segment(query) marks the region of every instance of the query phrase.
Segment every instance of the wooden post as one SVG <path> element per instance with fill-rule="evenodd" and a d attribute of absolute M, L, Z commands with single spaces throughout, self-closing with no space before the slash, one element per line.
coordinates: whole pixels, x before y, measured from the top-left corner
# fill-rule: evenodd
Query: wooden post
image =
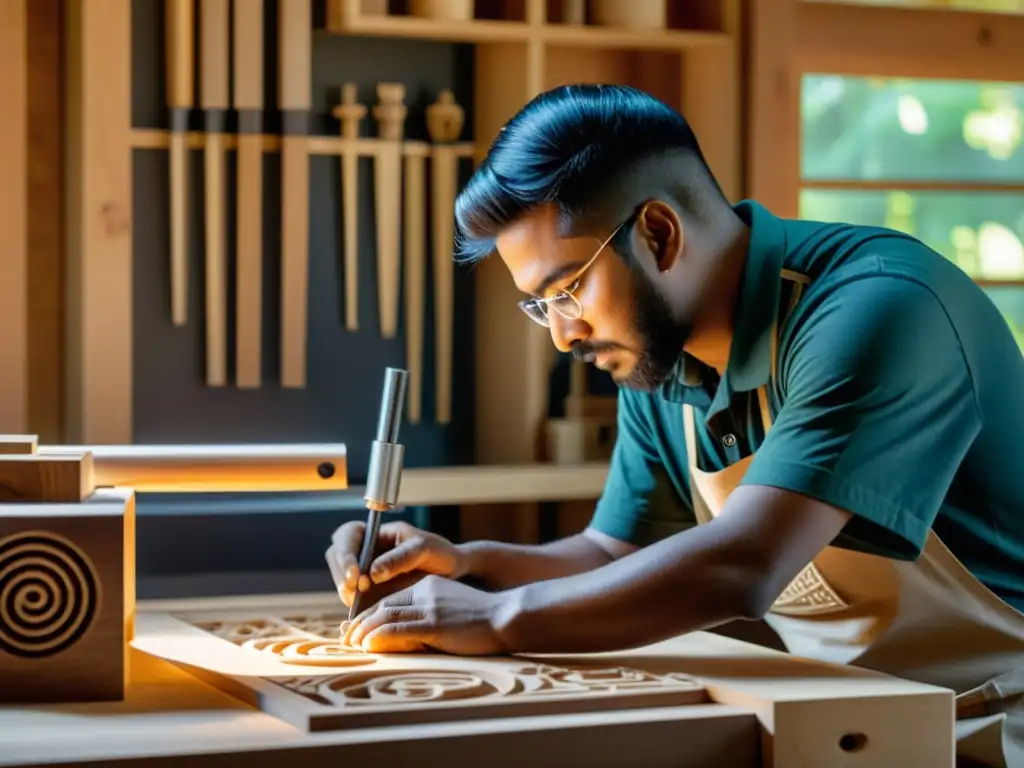
<path fill-rule="evenodd" d="M 3 212 L 4 228 L 0 251 L 0 364 L 4 373 L 0 382 L 0 432 L 20 432 L 28 429 L 28 208 L 27 204 L 28 106 L 27 79 L 27 0 L 7 0 L 0 4 L 0 63 L 3 73 L 0 83 L 0 100 L 4 105 L 3 116 L 0 120 L 0 171 L 4 172 L 0 190 L 0 208 Z"/>
<path fill-rule="evenodd" d="M 67 439 L 95 444 L 132 442 L 132 336 L 131 117 L 131 0 L 67 0 L 67 88 L 68 188 L 66 345 L 67 349 Z"/>

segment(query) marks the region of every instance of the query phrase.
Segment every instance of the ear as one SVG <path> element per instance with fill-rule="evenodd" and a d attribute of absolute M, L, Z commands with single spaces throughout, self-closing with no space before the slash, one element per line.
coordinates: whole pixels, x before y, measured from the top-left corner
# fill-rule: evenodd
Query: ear
<path fill-rule="evenodd" d="M 644 204 L 638 213 L 635 231 L 636 235 L 654 257 L 656 267 L 659 272 L 667 272 L 682 255 L 684 236 L 682 221 L 672 206 L 660 200 L 653 200 Z"/>

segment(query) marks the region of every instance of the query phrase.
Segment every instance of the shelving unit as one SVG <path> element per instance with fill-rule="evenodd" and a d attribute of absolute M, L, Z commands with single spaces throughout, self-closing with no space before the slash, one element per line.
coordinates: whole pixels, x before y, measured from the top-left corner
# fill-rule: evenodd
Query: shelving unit
<path fill-rule="evenodd" d="M 561 23 L 561 3 L 557 0 L 477 1 L 474 19 L 455 20 L 414 17 L 406 14 L 363 15 L 360 0 L 328 0 L 326 24 L 328 33 L 460 42 L 475 44 L 474 141 L 481 156 L 504 123 L 530 99 L 546 89 L 575 82 L 625 83 L 645 89 L 684 113 L 693 125 L 706 156 L 727 195 L 734 200 L 741 194 L 741 90 L 740 86 L 741 20 L 740 0 L 668 0 L 666 28 L 646 29 Z M 499 259 L 489 259 L 476 268 L 476 459 L 481 464 L 529 464 L 536 460 L 547 409 L 547 390 L 554 349 L 545 330 L 524 320 L 515 305 L 520 296 Z M 536 506 L 518 505 L 502 512 L 517 514 L 517 537 L 528 541 L 536 538 Z M 565 467 L 566 478 L 576 477 L 578 468 Z"/>
<path fill-rule="evenodd" d="M 476 0 L 474 19 L 438 20 L 402 15 L 362 15 L 363 0 L 327 0 L 324 35 L 455 42 L 473 45 L 472 148 L 478 161 L 502 126 L 525 103 L 544 90 L 571 82 L 627 83 L 645 89 L 683 112 L 692 123 L 708 161 L 728 196 L 735 199 L 741 194 L 741 0 L 668 0 L 667 25 L 661 30 L 562 23 L 562 0 Z M 101 92 L 103 99 L 69 99 L 67 120 L 76 127 L 69 150 L 69 281 L 67 372 L 72 390 L 64 432 L 77 442 L 131 442 L 133 385 L 131 328 L 133 228 L 131 159 L 133 150 L 162 149 L 169 141 L 163 126 L 131 127 L 131 1 L 116 0 L 101 12 L 81 0 L 71 1 L 71 59 L 82 64 L 70 84 L 70 93 Z M 487 496 L 508 509 L 489 508 L 486 518 L 515 511 L 518 539 L 536 539 L 536 505 L 506 498 L 491 467 L 520 465 L 523 473 L 507 481 L 527 488 L 542 475 L 545 488 L 565 482 L 575 499 L 584 496 L 583 485 L 599 496 L 604 468 L 537 466 L 554 350 L 546 330 L 524 319 L 515 304 L 521 298 L 500 260 L 492 258 L 475 268 L 475 458 Z M 340 138 L 316 135 L 308 141 L 311 155 L 339 153 Z M 451 469 L 451 483 L 466 482 L 476 468 Z M 262 138 L 264 152 L 279 151 L 280 137 L 269 135 Z M 198 133 L 188 135 L 187 146 L 199 150 L 205 139 Z M 409 4 L 392 1 L 393 10 Z"/>

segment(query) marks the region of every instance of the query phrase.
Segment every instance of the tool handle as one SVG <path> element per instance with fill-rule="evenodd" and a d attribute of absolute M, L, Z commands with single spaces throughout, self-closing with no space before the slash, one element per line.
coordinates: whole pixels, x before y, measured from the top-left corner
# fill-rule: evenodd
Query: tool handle
<path fill-rule="evenodd" d="M 360 576 L 368 574 L 374 556 L 379 534 L 381 515 L 379 511 L 370 509 L 368 515 L 358 562 L 358 569 Z M 350 621 L 358 614 L 361 601 L 361 591 L 356 586 L 349 612 Z"/>
<path fill-rule="evenodd" d="M 389 367 L 386 370 L 378 421 L 376 440 L 385 443 L 397 443 L 401 422 L 408 377 L 408 371 Z"/>
<path fill-rule="evenodd" d="M 165 445 L 39 446 L 38 453 L 42 455 L 58 455 L 88 452 L 93 455 L 94 483 L 98 486 L 127 486 L 142 492 L 272 492 L 341 490 L 348 487 L 345 444 L 253 444 L 246 445 Z"/>

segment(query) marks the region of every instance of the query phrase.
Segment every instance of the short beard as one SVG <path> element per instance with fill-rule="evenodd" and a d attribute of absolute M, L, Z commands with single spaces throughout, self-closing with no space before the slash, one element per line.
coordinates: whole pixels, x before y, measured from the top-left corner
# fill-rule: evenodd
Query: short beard
<path fill-rule="evenodd" d="M 671 375 L 692 332 L 692 322 L 677 319 L 667 302 L 656 289 L 648 276 L 633 264 L 632 260 L 627 260 L 635 285 L 636 329 L 641 348 L 632 352 L 637 353 L 637 360 L 628 376 L 614 380 L 617 386 L 644 392 L 656 392 Z M 619 345 L 579 341 L 572 345 L 571 351 L 576 359 L 584 359 L 601 351 L 623 347 Z"/>

